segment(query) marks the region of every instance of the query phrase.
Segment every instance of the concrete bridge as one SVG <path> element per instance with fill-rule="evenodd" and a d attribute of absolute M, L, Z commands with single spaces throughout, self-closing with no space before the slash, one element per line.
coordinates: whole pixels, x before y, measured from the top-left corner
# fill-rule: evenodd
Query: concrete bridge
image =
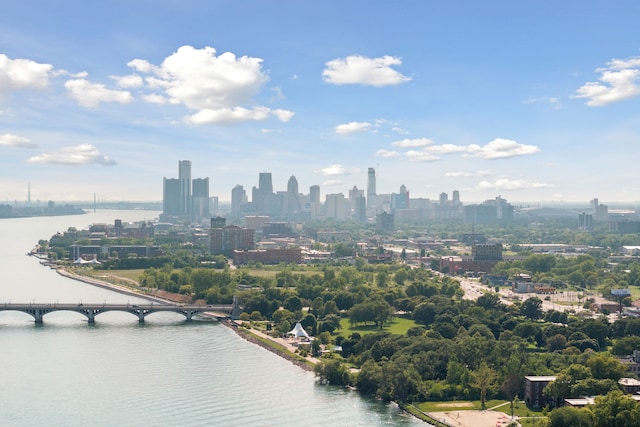
<path fill-rule="evenodd" d="M 80 313 L 86 316 L 90 324 L 95 323 L 95 317 L 99 314 L 110 311 L 119 311 L 128 312 L 136 316 L 140 323 L 144 322 L 146 316 L 157 312 L 173 312 L 183 314 L 187 321 L 191 321 L 194 315 L 207 312 L 218 318 L 230 318 L 237 319 L 241 311 L 237 298 L 234 298 L 234 303 L 230 305 L 192 305 L 155 303 L 141 304 L 129 304 L 63 303 L 46 304 L 42 303 L 0 303 L 0 311 L 20 311 L 33 316 L 36 324 L 42 324 L 44 315 L 56 311 L 72 311 Z"/>

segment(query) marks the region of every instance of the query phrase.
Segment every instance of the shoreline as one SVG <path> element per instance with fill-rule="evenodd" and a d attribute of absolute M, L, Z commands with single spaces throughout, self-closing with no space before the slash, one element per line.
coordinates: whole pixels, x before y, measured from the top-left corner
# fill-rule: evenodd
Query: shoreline
<path fill-rule="evenodd" d="M 231 330 L 239 337 L 270 352 L 300 368 L 309 372 L 314 372 L 314 366 L 320 361 L 316 358 L 308 357 L 304 358 L 294 353 L 295 348 L 284 339 L 280 338 L 274 338 L 257 330 L 244 328 L 240 323 L 230 319 L 218 319 L 214 316 L 210 316 L 205 313 L 202 314 L 206 317 L 217 320 L 223 325 Z M 65 277 L 105 289 L 124 294 L 167 304 L 175 304 L 171 300 L 140 293 L 126 287 L 73 273 L 63 267 L 55 268 L 57 273 Z M 432 419 L 431 421 L 422 419 L 415 414 L 399 405 L 402 410 L 408 414 L 422 421 L 428 426 L 434 426 L 433 422 L 438 420 L 421 411 L 422 415 Z M 441 422 L 441 425 L 448 425 Z M 264 341 L 268 340 L 270 344 Z"/>

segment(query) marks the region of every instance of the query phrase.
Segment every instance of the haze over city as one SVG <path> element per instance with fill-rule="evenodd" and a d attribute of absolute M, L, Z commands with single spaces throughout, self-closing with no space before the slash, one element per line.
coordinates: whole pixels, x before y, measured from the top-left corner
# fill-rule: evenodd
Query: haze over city
<path fill-rule="evenodd" d="M 162 201 L 162 178 L 175 176 L 178 159 L 192 159 L 194 176 L 210 179 L 210 195 L 227 202 L 235 185 L 256 186 L 259 172 L 272 172 L 274 189 L 286 189 L 289 177 L 295 174 L 301 193 L 318 184 L 323 194 L 346 192 L 355 185 L 366 189 L 368 167 L 376 167 L 379 194 L 397 192 L 403 183 L 414 197 L 437 199 L 440 192 L 458 190 L 467 203 L 501 196 L 512 202 L 583 202 L 599 197 L 604 203 L 639 201 L 640 173 L 636 165 L 640 150 L 640 37 L 636 29 L 640 6 L 636 1 L 604 2 L 435 2 L 429 1 L 381 2 L 139 1 L 117 2 L 29 1 L 5 3 L 0 18 L 0 202 L 26 201 L 29 184 L 32 200 L 86 201 L 92 199 Z"/>

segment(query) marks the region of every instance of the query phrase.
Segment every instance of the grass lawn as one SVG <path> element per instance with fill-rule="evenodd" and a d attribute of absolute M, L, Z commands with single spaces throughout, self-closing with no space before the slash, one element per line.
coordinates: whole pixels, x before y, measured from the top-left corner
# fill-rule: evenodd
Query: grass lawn
<path fill-rule="evenodd" d="M 100 275 L 104 274 L 108 276 L 109 275 L 126 278 L 132 280 L 138 281 L 140 276 L 144 271 L 144 269 L 133 269 L 131 270 L 94 270 L 94 273 Z"/>
<path fill-rule="evenodd" d="M 379 332 L 381 330 L 373 324 L 366 324 L 368 325 L 360 324 L 351 326 L 348 318 L 341 318 L 341 329 L 337 331 L 340 336 L 344 336 L 346 338 L 353 333 L 357 332 L 362 335 Z M 405 335 L 409 328 L 416 326 L 416 324 L 413 320 L 400 317 L 394 317 L 391 322 L 384 325 L 382 331 L 390 332 L 394 334 Z"/>
<path fill-rule="evenodd" d="M 477 400 L 475 401 L 445 401 L 425 402 L 415 405 L 421 410 L 425 412 L 462 411 L 461 410 L 481 410 L 481 402 Z M 503 400 L 487 400 L 486 405 L 487 409 L 492 409 L 499 412 L 502 412 L 509 416 L 511 415 L 510 402 Z M 514 408 L 514 415 L 522 417 L 535 417 L 541 415 L 541 411 L 533 411 L 526 406 L 523 402 L 518 402 Z"/>

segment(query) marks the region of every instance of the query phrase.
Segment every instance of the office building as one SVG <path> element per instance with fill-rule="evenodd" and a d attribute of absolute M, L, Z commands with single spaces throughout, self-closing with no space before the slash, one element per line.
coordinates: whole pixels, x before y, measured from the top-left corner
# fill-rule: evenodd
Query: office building
<path fill-rule="evenodd" d="M 192 180 L 192 206 L 191 210 L 193 221 L 199 222 L 203 219 L 210 217 L 209 178 L 198 178 Z"/>
<path fill-rule="evenodd" d="M 287 208 L 286 213 L 294 213 L 300 211 L 300 204 L 299 197 L 298 184 L 297 180 L 294 175 L 289 178 L 287 186 L 287 191 L 286 195 L 287 201 Z"/>
<path fill-rule="evenodd" d="M 377 205 L 376 196 L 376 172 L 374 168 L 370 167 L 368 168 L 367 183 L 367 207 L 369 208 L 373 207 Z"/>
<path fill-rule="evenodd" d="M 191 212 L 191 161 L 187 160 L 179 161 L 179 170 L 180 192 L 180 216 L 188 216 Z"/>

